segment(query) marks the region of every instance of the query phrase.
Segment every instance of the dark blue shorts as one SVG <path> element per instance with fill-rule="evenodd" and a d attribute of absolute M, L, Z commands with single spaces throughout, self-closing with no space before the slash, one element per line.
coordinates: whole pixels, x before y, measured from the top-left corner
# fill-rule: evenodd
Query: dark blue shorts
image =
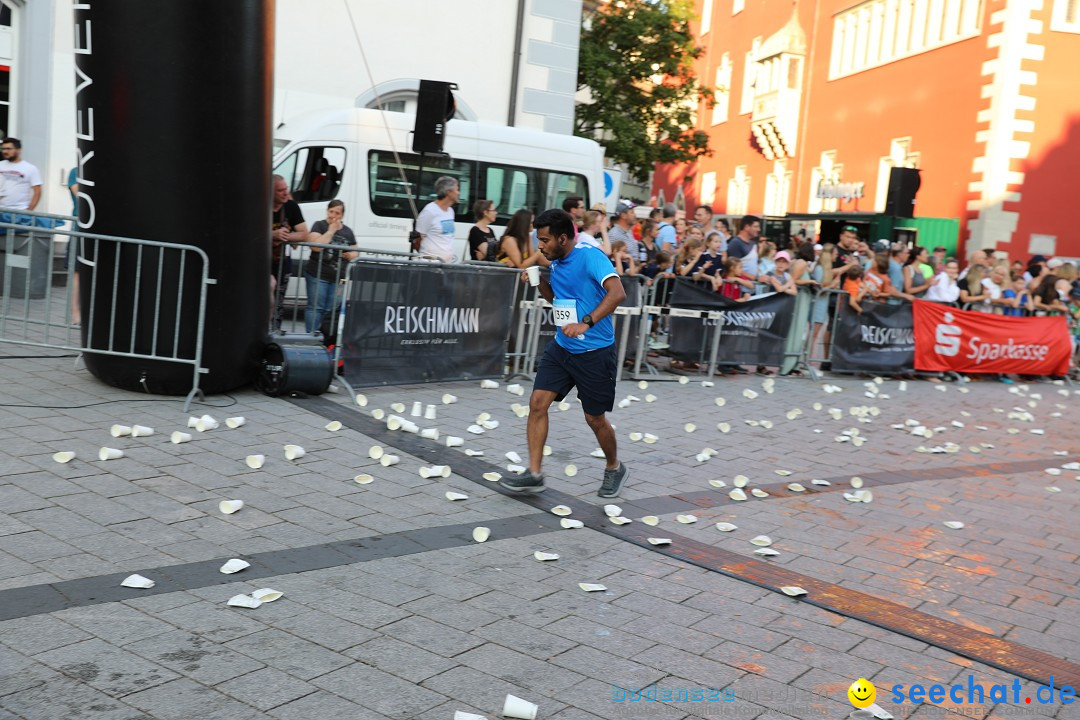
<path fill-rule="evenodd" d="M 583 410 L 586 414 L 598 416 L 612 410 L 615 402 L 617 357 L 616 347 L 614 343 L 608 347 L 577 354 L 570 353 L 553 339 L 548 345 L 539 363 L 534 383 L 534 389 L 556 392 L 558 401 L 562 401 L 572 388 L 577 387 Z"/>

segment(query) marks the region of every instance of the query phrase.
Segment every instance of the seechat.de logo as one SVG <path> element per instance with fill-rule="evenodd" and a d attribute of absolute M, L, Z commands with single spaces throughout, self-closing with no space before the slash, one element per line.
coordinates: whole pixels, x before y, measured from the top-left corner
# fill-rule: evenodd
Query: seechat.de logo
<path fill-rule="evenodd" d="M 940 324 L 936 327 L 934 351 L 938 354 L 946 356 L 954 356 L 958 355 L 960 350 L 962 330 L 959 326 L 951 324 Z M 946 312 L 943 319 L 947 323 L 952 323 L 955 319 L 952 313 Z"/>

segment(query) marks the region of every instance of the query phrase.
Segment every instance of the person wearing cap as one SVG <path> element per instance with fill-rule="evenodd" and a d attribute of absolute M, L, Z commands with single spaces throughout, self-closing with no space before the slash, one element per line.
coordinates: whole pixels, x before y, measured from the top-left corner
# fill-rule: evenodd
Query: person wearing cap
<path fill-rule="evenodd" d="M 633 204 L 623 200 L 616 204 L 614 221 L 608 231 L 608 239 L 610 243 L 621 241 L 626 243 L 627 252 L 640 260 L 640 250 L 639 241 L 633 237 L 632 231 L 635 221 Z"/>
<path fill-rule="evenodd" d="M 790 255 L 786 250 L 777 252 L 772 260 L 774 264 L 772 270 L 758 277 L 760 281 L 770 286 L 774 291 L 789 294 L 796 295 L 796 286 L 789 271 L 791 263 Z"/>

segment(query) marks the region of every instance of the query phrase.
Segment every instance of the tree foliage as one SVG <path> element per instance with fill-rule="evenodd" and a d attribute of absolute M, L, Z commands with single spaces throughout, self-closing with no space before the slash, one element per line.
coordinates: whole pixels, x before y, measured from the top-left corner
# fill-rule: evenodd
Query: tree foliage
<path fill-rule="evenodd" d="M 643 180 L 657 163 L 679 163 L 712 154 L 706 132 L 694 128 L 697 102 L 713 103 L 712 91 L 699 85 L 692 66 L 703 50 L 695 44 L 689 24 L 693 17 L 693 0 L 616 0 L 602 4 L 586 22 L 581 37 L 578 71 L 578 90 L 587 89 L 592 101 L 576 106 L 575 134 L 600 141 L 611 161 L 627 164 L 631 175 Z"/>

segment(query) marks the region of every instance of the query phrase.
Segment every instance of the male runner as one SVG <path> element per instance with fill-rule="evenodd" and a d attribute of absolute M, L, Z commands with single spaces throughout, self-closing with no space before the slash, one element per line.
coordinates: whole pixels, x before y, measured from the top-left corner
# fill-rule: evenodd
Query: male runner
<path fill-rule="evenodd" d="M 609 259 L 596 247 L 577 245 L 574 221 L 570 214 L 560 209 L 551 209 L 540 214 L 535 221 L 539 250 L 551 263 L 550 283 L 541 277 L 539 294 L 551 304 L 558 331 L 540 361 L 531 395 L 527 434 L 530 459 L 528 471 L 518 476 L 500 479 L 500 486 L 516 493 L 536 493 L 545 489 L 541 465 L 548 432 L 548 410 L 552 402 L 562 400 L 576 385 L 586 420 L 605 454 L 606 466 L 599 496 L 605 498 L 617 497 L 630 472 L 618 459 L 615 434 L 605 415 L 614 406 L 617 356 L 611 314 L 625 298 L 625 291 Z M 527 273 L 522 273 L 522 281 L 527 281 Z"/>

